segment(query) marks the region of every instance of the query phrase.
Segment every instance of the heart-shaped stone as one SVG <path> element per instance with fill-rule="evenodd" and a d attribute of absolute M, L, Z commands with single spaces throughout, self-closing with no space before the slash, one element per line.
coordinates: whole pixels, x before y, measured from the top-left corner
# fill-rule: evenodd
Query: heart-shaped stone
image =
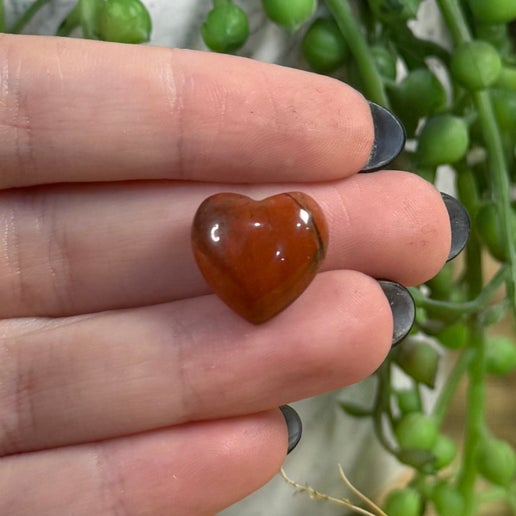
<path fill-rule="evenodd" d="M 281 193 L 259 201 L 234 193 L 220 193 L 207 198 L 200 206 L 195 215 L 192 227 L 192 249 L 199 268 L 213 291 L 232 309 L 250 322 L 257 324 L 267 321 L 292 303 L 307 287 L 315 276 L 326 251 L 328 243 L 328 229 L 322 210 L 312 198 L 300 192 Z"/>

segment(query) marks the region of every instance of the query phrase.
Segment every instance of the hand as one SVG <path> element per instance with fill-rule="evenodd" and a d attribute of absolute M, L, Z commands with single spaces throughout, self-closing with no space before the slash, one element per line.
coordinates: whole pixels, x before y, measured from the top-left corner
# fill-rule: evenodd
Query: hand
<path fill-rule="evenodd" d="M 207 515 L 216 513 L 264 484 L 279 469 L 287 450 L 287 427 L 278 406 L 362 380 L 379 366 L 391 347 L 393 318 L 389 303 L 375 278 L 386 278 L 407 285 L 419 284 L 439 272 L 450 250 L 450 219 L 438 191 L 411 173 L 392 171 L 356 174 L 370 158 L 374 135 L 370 106 L 360 94 L 340 82 L 320 76 L 239 58 L 188 51 L 118 45 L 68 39 L 2 35 L 0 39 L 0 292 L 0 513 L 7 515 Z M 305 293 L 285 311 L 262 326 L 253 326 L 232 313 L 217 297 L 211 295 L 192 258 L 189 235 L 193 213 L 204 198 L 217 191 L 239 191 L 256 198 L 295 189 L 313 196 L 326 213 L 331 241 L 323 269 Z"/>

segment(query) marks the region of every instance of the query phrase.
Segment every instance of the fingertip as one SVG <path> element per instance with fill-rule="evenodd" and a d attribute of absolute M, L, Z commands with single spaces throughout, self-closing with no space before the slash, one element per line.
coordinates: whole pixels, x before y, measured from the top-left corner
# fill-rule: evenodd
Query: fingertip
<path fill-rule="evenodd" d="M 449 215 L 440 193 L 435 186 L 413 173 L 390 170 L 384 170 L 370 174 L 360 174 L 334 185 L 325 192 L 327 196 L 320 204 L 329 207 L 326 214 L 330 231 L 328 251 L 324 266 L 329 269 L 342 267 L 359 270 L 375 278 L 395 281 L 405 286 L 419 285 L 432 277 L 444 266 L 450 252 L 451 230 Z"/>
<path fill-rule="evenodd" d="M 301 419 L 299 415 L 295 409 L 288 405 L 283 405 L 279 408 L 284 418 L 287 427 L 288 437 L 288 441 L 287 454 L 290 454 L 298 445 L 302 435 L 303 428 Z"/>
<path fill-rule="evenodd" d="M 127 487 L 134 482 L 134 487 L 129 498 L 133 498 L 133 502 L 146 509 L 159 507 L 172 509 L 175 514 L 215 514 L 243 499 L 266 484 L 279 470 L 287 452 L 287 427 L 281 412 L 276 409 L 254 414 L 188 424 L 143 436 L 139 444 L 129 450 L 129 440 L 121 453 L 137 457 L 143 467 L 140 471 L 130 471 L 131 477 L 126 479 Z"/>
<path fill-rule="evenodd" d="M 441 194 L 449 216 L 451 229 L 451 240 L 450 251 L 446 261 L 452 261 L 465 247 L 468 241 L 470 232 L 470 218 L 468 212 L 459 200 L 445 193 Z"/>
<path fill-rule="evenodd" d="M 289 308 L 272 322 L 282 328 L 278 333 L 288 333 L 292 344 L 285 348 L 285 353 L 277 352 L 278 362 L 284 373 L 286 383 L 290 382 L 297 387 L 295 400 L 339 388 L 361 381 L 375 371 L 383 361 L 391 348 L 393 332 L 393 318 L 389 303 L 380 286 L 376 280 L 360 272 L 351 270 L 335 270 L 320 273 L 304 294 Z M 300 388 L 299 374 L 306 379 L 304 388 Z"/>
<path fill-rule="evenodd" d="M 393 331 L 392 346 L 396 345 L 406 337 L 412 328 L 415 321 L 415 317 L 416 309 L 414 300 L 408 289 L 395 282 L 380 279 L 379 283 L 387 298 L 392 311 L 393 321 Z"/>
<path fill-rule="evenodd" d="M 399 250 L 404 253 L 404 257 L 409 260 L 417 267 L 412 271 L 407 270 L 407 276 L 396 280 L 406 286 L 418 285 L 426 281 L 438 273 L 447 261 L 450 251 L 450 243 L 452 239 L 450 217 L 446 204 L 440 191 L 431 183 L 416 174 L 402 171 L 386 171 L 386 177 L 391 176 L 397 184 L 399 191 L 404 193 L 404 198 L 399 200 L 397 208 L 401 214 L 406 213 L 407 226 L 419 241 L 407 239 L 404 247 Z"/>
<path fill-rule="evenodd" d="M 406 136 L 405 130 L 400 120 L 390 111 L 384 107 L 370 101 L 370 106 L 373 120 L 374 130 L 374 144 L 368 162 L 361 170 L 361 172 L 372 172 L 384 168 L 396 158 L 405 146 Z"/>

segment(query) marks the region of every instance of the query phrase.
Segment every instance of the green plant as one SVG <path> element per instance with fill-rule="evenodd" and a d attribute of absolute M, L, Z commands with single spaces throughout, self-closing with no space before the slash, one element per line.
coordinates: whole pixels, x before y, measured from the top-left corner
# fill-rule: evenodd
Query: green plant
<path fill-rule="evenodd" d="M 389 493 L 383 509 L 397 516 L 418 515 L 432 506 L 439 515 L 471 516 L 492 499 L 503 500 L 516 513 L 515 449 L 494 436 L 486 416 L 488 374 L 507 374 L 516 368 L 516 349 L 512 339 L 488 337 L 489 325 L 516 311 L 516 221 L 510 197 L 516 175 L 515 153 L 516 135 L 516 44 L 510 34 L 508 23 L 516 19 L 515 0 L 436 0 L 452 43 L 445 47 L 414 35 L 408 23 L 417 13 L 421 0 L 320 0 L 318 13 L 324 17 L 313 21 L 317 0 L 261 0 L 266 16 L 284 29 L 305 31 L 301 46 L 306 61 L 318 72 L 331 73 L 338 69 L 339 75 L 363 92 L 368 99 L 392 109 L 405 124 L 408 135 L 418 142 L 415 150 L 405 150 L 396 163 L 432 181 L 440 164 L 449 164 L 459 198 L 469 212 L 474 225 L 460 275 L 451 263 L 423 287 L 411 289 L 418 311 L 415 332 L 434 341 L 431 347 L 410 336 L 394 351 L 376 373 L 377 395 L 371 407 L 341 406 L 352 417 L 370 417 L 378 439 L 389 453 L 413 469 L 413 475 L 406 488 Z M 234 52 L 246 40 L 248 29 L 241 11 L 229 0 L 217 1 L 201 30 L 207 45 L 217 51 Z M 100 14 L 109 0 L 78 0 L 56 32 L 65 36 L 78 27 L 86 38 L 110 37 L 100 27 Z M 467 379 L 467 396 L 465 438 L 461 449 L 440 431 L 461 380 Z M 456 360 L 431 410 L 423 403 L 422 390 L 433 387 L 442 353 L 455 353 Z M 37 0 L 8 31 L 18 33 L 48 0 Z M 498 272 L 485 284 L 483 280 L 485 250 L 499 262 Z M 396 369 L 404 370 L 411 386 L 402 390 L 394 388 L 392 377 Z M 429 66 L 430 59 L 439 61 L 451 88 L 448 94 L 441 78 Z M 292 485 L 313 497 L 339 503 L 336 499 L 291 481 Z M 506 297 L 495 302 L 495 293 L 505 284 Z M 143 10 L 137 20 L 150 30 Z M 5 25 L 0 1 L 0 30 Z M 406 72 L 400 78 L 397 64 Z M 470 159 L 472 150 L 478 151 L 475 159 Z"/>
<path fill-rule="evenodd" d="M 462 514 L 464 509 L 464 500 L 462 495 L 458 489 L 446 482 L 439 483 L 432 489 L 431 500 L 438 515 L 441 516 L 456 516 Z"/>
<path fill-rule="evenodd" d="M 469 139 L 468 129 L 467 125 L 463 119 L 448 113 L 429 117 L 426 121 L 419 134 L 418 142 L 417 155 L 419 162 L 422 166 L 427 166 L 434 167 L 445 164 L 455 163 L 464 158 L 468 149 Z"/>
<path fill-rule="evenodd" d="M 487 337 L 488 326 L 507 314 L 516 312 L 516 242 L 510 193 L 514 164 L 516 96 L 515 49 L 505 24 L 516 17 L 514 2 L 436 0 L 453 42 L 449 48 L 418 38 L 408 27 L 407 21 L 414 17 L 420 4 L 419 0 L 370 0 L 366 3 L 346 0 L 326 0 L 324 4 L 342 33 L 351 54 L 344 62 L 347 79 L 370 99 L 393 109 L 405 124 L 409 135 L 417 139 L 416 151 L 405 151 L 398 163 L 433 181 L 438 165 L 450 164 L 459 197 L 474 221 L 482 221 L 473 230 L 465 255 L 464 271 L 458 276 L 449 265 L 423 289 L 411 289 L 419 311 L 416 330 L 457 354 L 456 364 L 446 380 L 434 409 L 425 413 L 420 390 L 433 387 L 440 356 L 435 347 L 419 343 L 409 336 L 390 356 L 377 373 L 377 397 L 373 407 L 341 406 L 354 417 L 372 417 L 378 438 L 387 450 L 414 469 L 413 479 L 405 489 L 391 493 L 384 508 L 389 515 L 417 514 L 433 506 L 438 514 L 464 516 L 476 514 L 480 504 L 496 495 L 516 511 L 516 485 L 513 468 L 514 450 L 505 442 L 487 440 L 490 430 L 486 415 L 486 374 L 505 374 L 514 368 L 514 345 L 509 339 L 498 340 Z M 458 385 L 465 376 L 468 380 L 467 415 L 464 444 L 459 455 L 456 443 L 440 431 Z M 487 284 L 483 283 L 483 249 L 487 249 L 500 261 L 499 271 Z M 384 50 L 383 59 L 394 55 L 407 71 L 397 82 L 395 67 L 386 68 L 378 62 L 378 47 Z M 412 387 L 400 391 L 392 387 L 392 371 L 399 367 L 412 379 Z M 428 58 L 439 60 L 451 85 L 450 96 L 441 80 L 428 65 Z M 495 303 L 493 295 L 503 283 L 506 287 L 506 299 Z M 483 149 L 482 158 L 474 164 L 468 159 L 472 148 Z M 480 476 L 493 486 L 481 490 Z M 439 473 L 447 467 L 446 477 Z"/>
<path fill-rule="evenodd" d="M 443 85 L 432 71 L 425 67 L 417 67 L 408 71 L 407 75 L 398 83 L 391 84 L 391 83 L 386 84 L 388 95 L 388 100 L 391 104 L 392 108 L 400 118 L 404 124 L 409 136 L 414 136 L 419 120 L 445 110 L 447 102 L 447 98 L 445 89 Z"/>
<path fill-rule="evenodd" d="M 488 436 L 484 436 L 477 448 L 475 458 L 479 473 L 487 480 L 496 485 L 507 486 L 515 480 L 516 466 L 516 455 L 513 449 L 507 442 Z"/>
<path fill-rule="evenodd" d="M 317 18 L 308 29 L 303 38 L 302 43 L 302 49 L 303 55 L 310 66 L 314 70 L 321 73 L 329 73 L 334 71 L 344 64 L 349 54 L 349 50 L 345 40 L 335 22 L 332 18 Z"/>
<path fill-rule="evenodd" d="M 101 6 L 98 15 L 98 34 L 101 40 L 125 43 L 142 43 L 149 40 L 151 31 L 151 19 L 146 7 L 142 4 L 140 0 L 106 0 Z"/>
<path fill-rule="evenodd" d="M 138 44 L 149 41 L 152 29 L 151 17 L 145 5 L 139 0 L 77 0 L 73 7 L 61 22 L 56 31 L 57 36 L 69 36 L 75 29 L 80 29 L 83 37 L 90 39 L 99 39 L 107 41 Z M 50 0 L 36 0 L 18 20 L 6 31 L 12 33 L 20 33 L 36 14 Z"/>
<path fill-rule="evenodd" d="M 389 515 L 408 516 L 418 516 L 421 514 L 422 502 L 420 495 L 417 490 L 410 487 L 396 490 L 390 492 L 385 503 L 385 510 Z"/>
<path fill-rule="evenodd" d="M 470 7 L 477 20 L 482 23 L 506 23 L 516 18 L 516 4 L 511 0 L 491 0 L 488 2 L 484 0 L 469 0 Z"/>
<path fill-rule="evenodd" d="M 437 441 L 438 435 L 438 428 L 436 422 L 428 415 L 418 412 L 411 412 L 397 421 L 394 427 L 394 432 L 398 443 L 401 449 L 410 450 L 414 449 L 421 450 L 432 450 Z"/>
<path fill-rule="evenodd" d="M 481 40 L 476 40 L 464 42 L 458 46 L 453 55 L 451 61 L 451 72 L 457 83 L 469 90 L 475 91 L 487 88 L 495 84 L 501 72 L 502 66 L 501 59 L 495 47 L 489 43 Z"/>
<path fill-rule="evenodd" d="M 289 0 L 288 2 L 283 0 L 262 0 L 263 9 L 270 20 L 283 27 L 290 30 L 295 30 L 309 19 L 315 11 L 317 4 L 317 0 Z"/>
<path fill-rule="evenodd" d="M 249 28 L 248 19 L 245 11 L 229 0 L 215 0 L 213 8 L 208 14 L 206 19 L 202 25 L 201 30 L 202 36 L 205 43 L 210 49 L 217 52 L 230 53 L 239 49 L 245 42 L 249 34 Z"/>

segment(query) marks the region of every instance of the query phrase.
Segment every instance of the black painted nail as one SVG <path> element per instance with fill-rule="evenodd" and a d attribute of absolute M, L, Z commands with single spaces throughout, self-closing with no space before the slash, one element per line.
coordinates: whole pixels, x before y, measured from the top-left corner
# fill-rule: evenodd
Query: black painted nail
<path fill-rule="evenodd" d="M 287 455 L 298 445 L 302 435 L 302 422 L 297 412 L 293 408 L 288 405 L 282 405 L 280 409 L 285 419 L 288 431 L 288 446 Z"/>
<path fill-rule="evenodd" d="M 414 323 L 416 310 L 414 301 L 409 291 L 401 285 L 395 282 L 380 279 L 379 283 L 385 294 L 389 302 L 393 316 L 393 335 L 392 346 L 398 344 L 402 339 L 408 335 Z"/>
<path fill-rule="evenodd" d="M 367 163 L 361 172 L 371 172 L 383 168 L 396 158 L 403 149 L 405 144 L 406 134 L 403 126 L 399 119 L 391 112 L 385 108 L 370 101 L 370 107 L 373 119 L 375 135 L 372 152 Z"/>
<path fill-rule="evenodd" d="M 455 198 L 445 193 L 441 193 L 443 200 L 448 211 L 451 227 L 451 249 L 447 261 L 449 261 L 456 257 L 464 248 L 468 240 L 470 231 L 470 218 L 464 206 Z"/>

